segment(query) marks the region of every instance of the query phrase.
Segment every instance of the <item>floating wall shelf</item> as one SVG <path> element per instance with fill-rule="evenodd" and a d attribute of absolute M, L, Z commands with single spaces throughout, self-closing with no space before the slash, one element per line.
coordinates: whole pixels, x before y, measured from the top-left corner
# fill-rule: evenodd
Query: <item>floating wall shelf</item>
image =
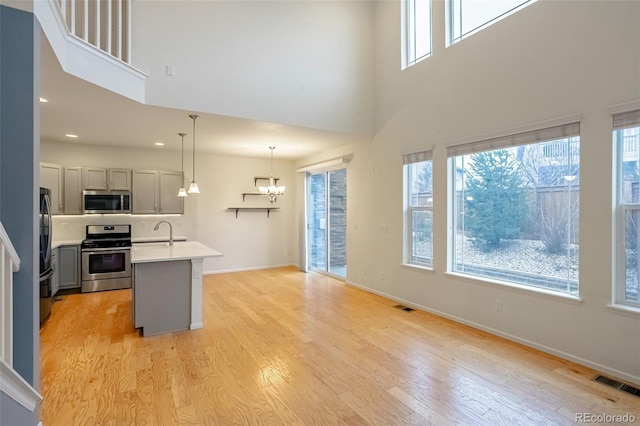
<path fill-rule="evenodd" d="M 245 197 L 248 196 L 254 196 L 252 195 L 258 196 L 262 196 L 262 194 L 260 193 L 243 193 L 242 192 L 243 202 L 245 201 Z"/>
<path fill-rule="evenodd" d="M 227 209 L 232 211 L 235 210 L 236 218 L 238 217 L 238 212 L 241 210 L 266 210 L 268 219 L 270 216 L 270 211 L 272 210 L 276 210 L 281 209 L 278 207 L 230 207 Z"/>
<path fill-rule="evenodd" d="M 254 177 L 254 186 L 257 186 L 257 181 L 260 180 L 264 180 L 269 181 L 270 178 L 268 177 Z M 274 177 L 274 182 L 277 186 L 277 183 L 280 178 L 278 178 Z"/>

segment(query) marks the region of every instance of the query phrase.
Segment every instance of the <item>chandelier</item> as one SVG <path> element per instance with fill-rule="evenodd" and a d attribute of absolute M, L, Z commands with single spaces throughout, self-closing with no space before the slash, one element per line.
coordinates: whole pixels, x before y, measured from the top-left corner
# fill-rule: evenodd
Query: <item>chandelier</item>
<path fill-rule="evenodd" d="M 268 186 L 260 186 L 259 189 L 260 194 L 264 196 L 272 203 L 276 201 L 278 196 L 283 195 L 285 191 L 285 186 L 275 186 L 275 180 L 273 177 L 273 150 L 276 148 L 273 146 L 268 147 L 271 151 L 271 169 Z"/>

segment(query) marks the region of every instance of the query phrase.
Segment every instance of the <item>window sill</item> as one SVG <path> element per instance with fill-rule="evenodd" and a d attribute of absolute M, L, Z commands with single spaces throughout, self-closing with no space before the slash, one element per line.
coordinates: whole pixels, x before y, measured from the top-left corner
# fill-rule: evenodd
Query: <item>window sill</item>
<path fill-rule="evenodd" d="M 402 266 L 409 269 L 414 269 L 423 272 L 434 273 L 434 271 L 433 267 L 424 266 L 416 265 L 417 264 L 402 263 L 401 266 Z"/>
<path fill-rule="evenodd" d="M 638 307 L 616 303 L 607 305 L 607 308 L 618 314 L 624 314 L 635 317 L 640 317 L 640 308 Z"/>
<path fill-rule="evenodd" d="M 583 300 L 578 296 L 570 295 L 534 287 L 501 281 L 475 276 L 468 275 L 452 272 L 447 272 L 446 275 L 462 279 L 466 281 L 492 286 L 498 286 L 519 292 L 536 295 L 555 300 L 578 305 L 582 304 Z"/>

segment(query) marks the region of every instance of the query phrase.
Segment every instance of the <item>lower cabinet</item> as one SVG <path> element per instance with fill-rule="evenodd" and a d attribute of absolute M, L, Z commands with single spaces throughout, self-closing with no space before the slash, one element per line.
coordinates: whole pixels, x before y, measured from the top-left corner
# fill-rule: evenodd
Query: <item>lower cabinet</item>
<path fill-rule="evenodd" d="M 53 252 L 57 251 L 58 283 L 58 287 L 61 289 L 79 288 L 81 286 L 80 267 L 80 253 L 79 246 L 75 245 L 71 246 L 61 246 Z"/>

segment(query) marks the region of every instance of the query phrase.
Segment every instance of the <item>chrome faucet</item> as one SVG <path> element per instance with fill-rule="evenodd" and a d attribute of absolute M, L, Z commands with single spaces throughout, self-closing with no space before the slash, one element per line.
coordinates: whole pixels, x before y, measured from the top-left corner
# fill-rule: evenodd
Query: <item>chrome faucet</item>
<path fill-rule="evenodd" d="M 173 239 L 172 224 L 168 221 L 164 220 L 157 223 L 154 228 L 154 231 L 158 231 L 160 224 L 165 223 L 166 223 L 169 225 L 170 231 L 170 236 L 169 245 L 172 246 L 173 246 Z"/>

